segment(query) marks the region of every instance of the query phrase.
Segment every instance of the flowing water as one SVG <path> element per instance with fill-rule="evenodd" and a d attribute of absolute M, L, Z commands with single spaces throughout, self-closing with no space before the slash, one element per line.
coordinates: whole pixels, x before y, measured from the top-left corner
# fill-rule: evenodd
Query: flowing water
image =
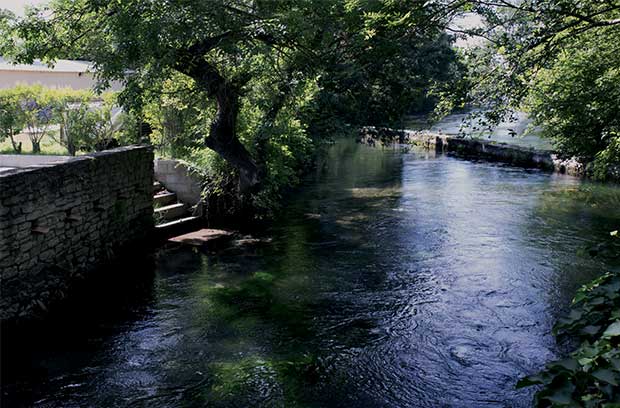
<path fill-rule="evenodd" d="M 251 407 L 531 407 L 532 390 L 515 390 L 515 382 L 563 353 L 550 332 L 555 319 L 564 312 L 578 286 L 617 264 L 588 254 L 588 249 L 605 239 L 620 225 L 620 188 L 486 162 L 472 162 L 425 152 L 372 148 L 344 141 L 335 145 L 306 184 L 290 198 L 287 208 L 266 231 L 215 250 L 166 247 L 151 256 L 114 269 L 81 291 L 81 296 L 43 326 L 2 333 L 3 407 Z"/>

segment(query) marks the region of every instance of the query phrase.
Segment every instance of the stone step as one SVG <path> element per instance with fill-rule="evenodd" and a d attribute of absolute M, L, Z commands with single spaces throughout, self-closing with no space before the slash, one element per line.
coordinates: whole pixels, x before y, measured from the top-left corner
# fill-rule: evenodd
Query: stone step
<path fill-rule="evenodd" d="M 184 233 L 188 231 L 194 230 L 201 227 L 202 222 L 202 218 L 197 216 L 188 216 L 163 223 L 156 226 L 156 231 L 160 239 L 164 239 Z"/>
<path fill-rule="evenodd" d="M 202 246 L 232 239 L 234 232 L 230 231 L 216 229 L 202 228 L 204 229 L 197 230 L 181 235 L 176 236 L 168 239 L 168 241 L 185 245 L 196 246 Z"/>
<path fill-rule="evenodd" d="M 201 219 L 197 216 L 189 216 L 187 217 L 179 218 L 168 222 L 156 225 L 157 230 L 158 229 L 164 229 L 169 228 L 173 226 L 177 226 Z"/>
<path fill-rule="evenodd" d="M 177 202 L 177 197 L 176 193 L 170 192 L 160 192 L 154 195 L 154 203 L 155 207 L 161 207 L 172 204 Z"/>
<path fill-rule="evenodd" d="M 181 203 L 172 204 L 157 208 L 154 211 L 156 219 L 168 221 L 184 217 L 187 213 L 187 208 L 185 204 Z"/>

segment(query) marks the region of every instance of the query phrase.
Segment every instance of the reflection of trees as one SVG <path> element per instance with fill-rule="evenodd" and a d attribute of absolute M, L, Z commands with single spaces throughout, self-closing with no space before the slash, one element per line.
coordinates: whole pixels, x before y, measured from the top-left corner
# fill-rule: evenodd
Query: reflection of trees
<path fill-rule="evenodd" d="M 549 276 L 554 281 L 550 288 L 555 288 L 549 299 L 553 310 L 560 311 L 564 309 L 578 287 L 604 272 L 610 267 L 620 265 L 619 260 L 609 256 L 616 252 L 616 248 L 608 247 L 607 243 L 612 244 L 608 233 L 620 225 L 620 190 L 615 186 L 582 182 L 573 184 L 551 184 L 549 188 L 541 193 L 526 227 L 530 242 L 545 253 L 538 256 L 556 271 Z"/>
<path fill-rule="evenodd" d="M 614 185 L 599 184 L 584 182 L 579 184 L 569 185 L 558 185 L 541 195 L 540 204 L 537 209 L 537 213 L 564 223 L 573 223 L 576 219 L 578 227 L 587 218 L 585 226 L 589 226 L 591 222 L 595 222 L 594 229 L 605 225 L 608 228 L 618 224 L 620 219 L 620 188 Z"/>

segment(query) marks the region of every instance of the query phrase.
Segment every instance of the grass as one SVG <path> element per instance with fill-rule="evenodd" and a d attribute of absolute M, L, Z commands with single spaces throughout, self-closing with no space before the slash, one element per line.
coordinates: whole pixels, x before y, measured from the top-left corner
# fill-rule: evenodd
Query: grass
<path fill-rule="evenodd" d="M 68 155 L 67 149 L 61 145 L 52 136 L 46 135 L 41 141 L 41 155 Z M 27 134 L 22 133 L 14 137 L 17 143 L 22 142 L 22 154 L 32 154 L 32 144 Z M 10 140 L 8 138 L 0 143 L 0 154 L 15 154 Z"/>

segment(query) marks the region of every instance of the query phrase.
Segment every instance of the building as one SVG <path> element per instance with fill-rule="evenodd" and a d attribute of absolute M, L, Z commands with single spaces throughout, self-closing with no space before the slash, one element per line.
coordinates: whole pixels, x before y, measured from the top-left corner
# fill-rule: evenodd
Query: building
<path fill-rule="evenodd" d="M 57 88 L 92 89 L 96 82 L 94 77 L 92 64 L 86 61 L 58 60 L 52 68 L 40 61 L 36 61 L 32 64 L 13 64 L 0 57 L 0 89 L 11 88 L 19 84 L 31 85 L 38 84 L 48 87 Z M 119 90 L 123 87 L 120 82 L 116 82 L 111 85 L 111 90 Z"/>

